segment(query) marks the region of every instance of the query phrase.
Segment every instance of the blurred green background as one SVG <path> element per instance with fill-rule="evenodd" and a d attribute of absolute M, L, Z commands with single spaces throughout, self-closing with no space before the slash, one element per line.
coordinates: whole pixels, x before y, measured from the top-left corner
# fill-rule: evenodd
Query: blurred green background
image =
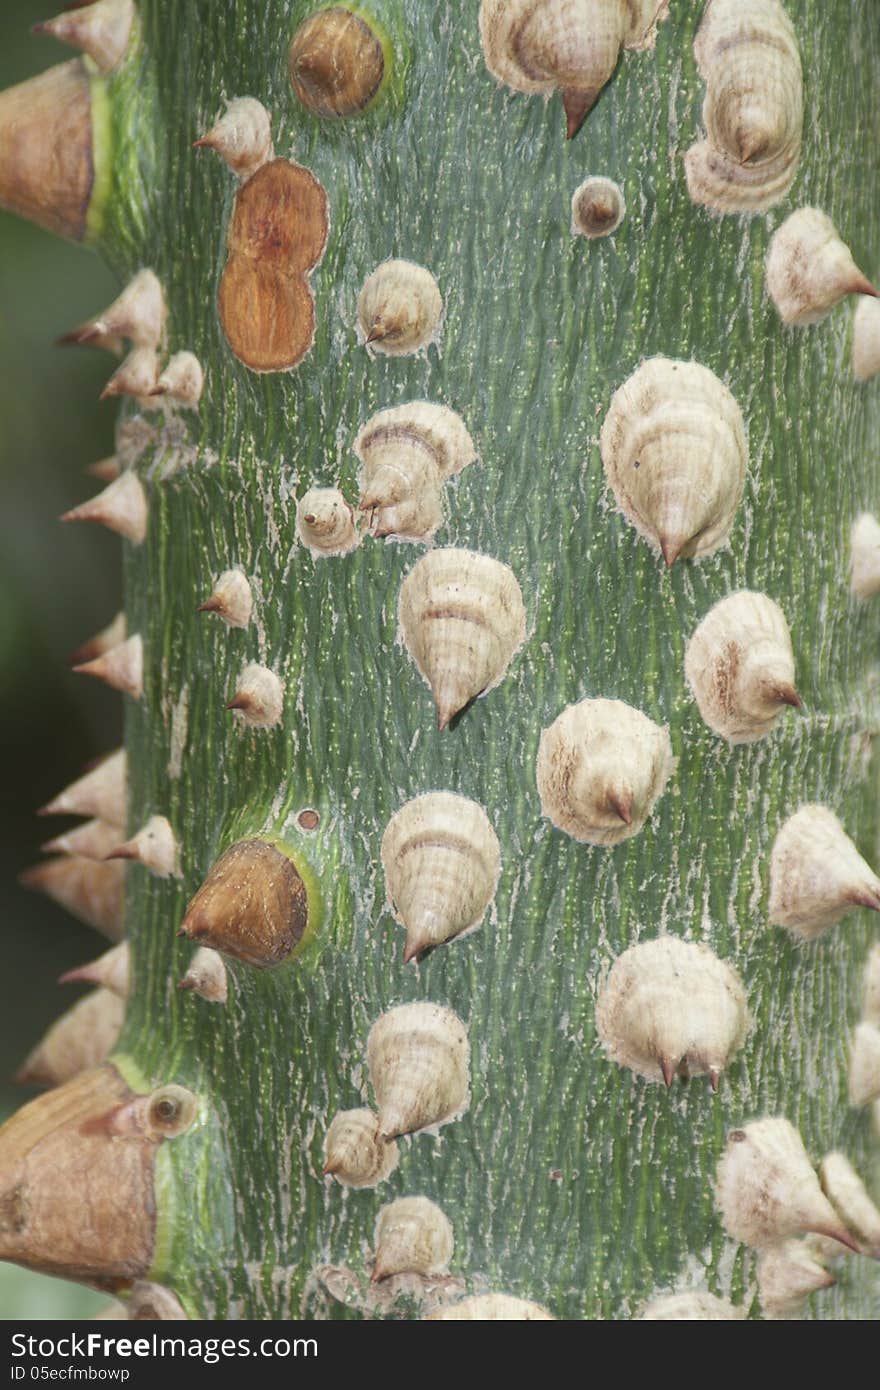
<path fill-rule="evenodd" d="M 47 1027 L 83 991 L 55 983 L 60 972 L 99 954 L 106 943 L 52 904 L 18 887 L 17 874 L 40 857 L 38 847 L 70 822 L 36 818 L 35 810 L 82 771 L 84 763 L 119 744 L 121 734 L 120 698 L 89 679 L 69 673 L 69 652 L 109 621 L 120 606 L 120 541 L 94 526 L 60 526 L 58 516 L 102 486 L 82 473 L 85 466 L 113 452 L 114 403 L 98 404 L 99 394 L 115 363 L 106 353 L 52 347 L 55 337 L 104 306 L 117 292 L 116 282 L 97 257 L 0 212 L 0 470 L 4 499 L 0 515 L 0 709 L 4 794 L 0 811 L 0 904 L 4 945 L 0 984 L 0 1111 L 4 1116 L 28 1098 L 8 1080 Z M 29 34 L 30 26 L 56 11 L 39 0 L 0 0 L 0 88 L 9 86 L 73 55 L 55 42 Z M 107 1298 L 0 1263 L 0 1318 L 88 1317 L 107 1303 Z"/>

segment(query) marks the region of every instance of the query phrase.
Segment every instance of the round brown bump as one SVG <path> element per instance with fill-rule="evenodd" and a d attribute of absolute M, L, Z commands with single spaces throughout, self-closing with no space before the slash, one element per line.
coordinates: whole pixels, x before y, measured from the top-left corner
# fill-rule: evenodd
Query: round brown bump
<path fill-rule="evenodd" d="M 306 885 L 291 860 L 270 843 L 257 839 L 248 839 L 232 845 L 213 866 L 189 904 L 180 932 L 195 941 L 257 968 L 272 967 L 287 958 L 301 940 L 307 928 L 309 907 Z"/>
<path fill-rule="evenodd" d="M 381 43 L 365 19 L 342 6 L 332 6 L 310 17 L 299 26 L 291 42 L 288 55 L 288 72 L 296 95 L 308 110 L 321 117 L 338 117 L 356 114 L 368 106 L 380 88 L 384 74 L 384 56 Z"/>
<path fill-rule="evenodd" d="M 313 809 L 306 809 L 301 812 L 298 817 L 298 824 L 304 830 L 311 831 L 316 829 L 319 823 L 320 818 L 318 812 Z"/>

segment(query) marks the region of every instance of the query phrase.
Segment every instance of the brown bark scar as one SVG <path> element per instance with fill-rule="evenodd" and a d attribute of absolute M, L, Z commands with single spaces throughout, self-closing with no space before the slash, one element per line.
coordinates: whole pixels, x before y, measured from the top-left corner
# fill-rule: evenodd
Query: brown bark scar
<path fill-rule="evenodd" d="M 218 308 L 225 336 L 236 358 L 255 372 L 289 371 L 296 367 L 312 347 L 315 330 L 314 297 L 307 278 L 323 256 L 329 231 L 328 199 L 321 184 L 308 168 L 278 158 L 262 166 L 238 191 L 227 235 L 229 254 L 218 291 Z"/>

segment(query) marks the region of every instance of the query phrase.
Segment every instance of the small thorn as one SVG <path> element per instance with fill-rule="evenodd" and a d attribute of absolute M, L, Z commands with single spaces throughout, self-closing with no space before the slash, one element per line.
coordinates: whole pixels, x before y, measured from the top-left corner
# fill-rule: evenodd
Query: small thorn
<path fill-rule="evenodd" d="M 110 337 L 129 340 L 135 349 L 157 349 L 163 340 L 167 313 L 161 284 L 153 271 L 145 269 L 138 272 L 128 283 L 114 302 L 94 318 L 70 331 L 58 340 L 60 344 L 81 344 Z"/>
<path fill-rule="evenodd" d="M 89 324 L 55 338 L 52 345 L 58 347 L 82 346 L 105 351 L 119 359 L 123 357 L 125 349 L 122 335 L 102 332 L 94 324 Z"/>
<path fill-rule="evenodd" d="M 780 683 L 773 686 L 770 692 L 772 699 L 796 709 L 800 709 L 804 706 L 801 698 L 793 685 L 785 683 Z"/>
<path fill-rule="evenodd" d="M 209 597 L 200 604 L 196 611 L 200 613 L 215 613 L 231 627 L 244 628 L 250 623 L 253 609 L 253 596 L 247 577 L 241 570 L 233 569 L 224 572 L 219 576 Z"/>
<path fill-rule="evenodd" d="M 749 137 L 739 138 L 738 143 L 739 164 L 745 165 L 763 155 L 767 150 L 769 142 L 768 136 L 762 132 L 756 131 Z"/>
<path fill-rule="evenodd" d="M 859 272 L 848 285 L 847 292 L 854 294 L 860 294 L 875 298 L 878 297 L 878 290 L 868 278 L 863 274 Z"/>
<path fill-rule="evenodd" d="M 181 938 L 185 937 L 189 934 L 182 926 L 176 933 L 177 938 Z"/>
<path fill-rule="evenodd" d="M 676 539 L 666 538 L 661 538 L 659 543 L 662 555 L 667 568 L 671 568 L 680 555 L 684 546 L 684 542 Z"/>
<path fill-rule="evenodd" d="M 193 955 L 186 973 L 177 987 L 182 990 L 191 990 L 204 1000 L 214 1003 L 226 1004 L 228 994 L 228 986 L 226 968 L 221 956 L 212 948 L 200 947 Z"/>
<path fill-rule="evenodd" d="M 142 542 L 146 534 L 148 514 L 146 495 L 142 485 L 134 473 L 127 471 L 95 497 L 63 514 L 61 522 L 81 521 L 102 525 L 137 544 Z"/>
<path fill-rule="evenodd" d="M 106 987 L 122 998 L 127 997 L 129 986 L 129 946 L 124 942 L 115 946 L 96 959 L 66 972 L 59 977 L 59 984 L 70 983 L 86 983 Z"/>
<path fill-rule="evenodd" d="M 370 344 L 377 341 L 384 339 L 386 335 L 386 330 L 383 325 L 375 324 L 370 330 L 365 339 L 366 344 Z"/>
<path fill-rule="evenodd" d="M 167 818 L 157 815 L 151 817 L 143 827 L 127 841 L 118 844 L 104 858 L 126 860 L 138 862 L 159 877 L 180 876 L 178 849 L 172 828 Z"/>
<path fill-rule="evenodd" d="M 105 860 L 118 860 L 135 861 L 140 857 L 130 841 L 116 847 L 104 856 Z"/>
<path fill-rule="evenodd" d="M 271 159 L 273 152 L 269 115 L 264 106 L 254 98 L 246 97 L 230 101 L 225 113 L 210 130 L 192 143 L 193 149 L 208 148 L 214 150 L 241 180 L 246 180 Z"/>
<path fill-rule="evenodd" d="M 181 351 L 172 356 L 149 393 L 151 397 L 169 397 L 181 405 L 194 410 L 198 405 L 204 388 L 204 374 L 200 363 L 193 353 L 186 351 Z"/>
<path fill-rule="evenodd" d="M 21 873 L 18 880 L 23 887 L 44 893 L 72 915 L 115 941 L 122 935 L 124 921 L 124 880 L 122 867 L 75 856 L 65 856 L 48 860 Z"/>
<path fill-rule="evenodd" d="M 119 826 L 106 823 L 99 818 L 94 818 L 50 840 L 41 845 L 41 851 L 50 854 L 68 854 L 101 861 L 118 842 L 122 832 Z"/>
<path fill-rule="evenodd" d="M 613 791 L 609 791 L 606 799 L 610 810 L 623 822 L 628 826 L 632 825 L 633 800 L 632 795 Z"/>
<path fill-rule="evenodd" d="M 104 758 L 37 812 L 40 816 L 60 814 L 96 817 L 113 825 L 124 823 L 126 812 L 127 759 L 124 750 L 120 749 Z"/>
<path fill-rule="evenodd" d="M 74 666 L 74 673 L 87 675 L 102 681 L 110 687 L 139 700 L 143 693 L 143 646 L 141 636 L 135 635 L 91 660 Z"/>
<path fill-rule="evenodd" d="M 562 92 L 562 101 L 566 117 L 566 139 L 571 140 L 579 131 L 587 115 L 594 104 L 598 95 L 598 91 L 586 91 L 568 90 Z"/>
<path fill-rule="evenodd" d="M 880 911 L 880 890 L 867 887 L 854 890 L 847 895 L 847 900 L 858 906 L 875 911 Z"/>
<path fill-rule="evenodd" d="M 101 391 L 99 401 L 126 395 L 142 401 L 149 400 L 158 381 L 158 354 L 155 348 L 148 346 L 136 346 L 128 354 Z"/>
<path fill-rule="evenodd" d="M 338 1161 L 336 1162 L 328 1162 L 322 1169 L 322 1176 L 330 1176 L 340 1171 L 341 1165 Z"/>
<path fill-rule="evenodd" d="M 665 1057 L 659 1059 L 659 1063 L 664 1083 L 667 1089 L 671 1088 L 675 1074 L 675 1069 L 671 1061 Z"/>
<path fill-rule="evenodd" d="M 403 960 L 406 965 L 416 959 L 425 948 L 425 944 L 414 939 L 406 941 L 403 954 Z"/>
<path fill-rule="evenodd" d="M 269 728 L 280 724 L 283 716 L 284 686 L 275 673 L 259 664 L 251 663 L 243 669 L 238 681 L 238 687 L 231 701 L 226 704 L 226 710 L 240 713 L 245 723 L 255 727 Z"/>
<path fill-rule="evenodd" d="M 110 624 L 83 643 L 68 658 L 69 664 L 74 667 L 92 660 L 102 655 L 126 640 L 126 621 L 124 613 L 118 613 Z"/>
<path fill-rule="evenodd" d="M 719 1089 L 721 1076 L 720 1071 L 712 1067 L 709 1071 L 709 1076 L 711 1088 L 713 1093 L 717 1093 Z"/>
<path fill-rule="evenodd" d="M 809 1228 L 815 1234 L 823 1236 L 841 1244 L 856 1254 L 862 1254 L 861 1248 L 851 1234 L 842 1227 L 817 1227 Z"/>
<path fill-rule="evenodd" d="M 91 4 L 69 8 L 57 16 L 32 26 L 31 33 L 45 34 L 86 54 L 93 59 L 100 72 L 107 73 L 119 65 L 129 45 L 134 18 L 134 0 L 94 0 Z"/>
<path fill-rule="evenodd" d="M 113 482 L 119 478 L 121 471 L 119 461 L 114 455 L 89 465 L 84 469 L 84 473 L 107 483 Z"/>

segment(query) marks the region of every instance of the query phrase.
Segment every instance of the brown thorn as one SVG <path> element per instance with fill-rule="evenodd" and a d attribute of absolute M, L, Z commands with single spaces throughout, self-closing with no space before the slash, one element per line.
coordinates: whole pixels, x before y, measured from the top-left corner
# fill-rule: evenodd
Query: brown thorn
<path fill-rule="evenodd" d="M 566 139 L 571 140 L 579 131 L 587 115 L 594 104 L 598 93 L 597 91 L 586 91 L 568 90 L 562 92 L 562 101 L 566 117 Z"/>
<path fill-rule="evenodd" d="M 53 346 L 61 347 L 76 346 L 88 346 L 95 340 L 106 336 L 93 322 L 78 327 L 59 336 L 53 340 Z"/>
<path fill-rule="evenodd" d="M 659 542 L 662 555 L 667 568 L 671 568 L 680 555 L 683 548 L 683 542 L 676 540 L 665 538 L 661 538 Z"/>
<path fill-rule="evenodd" d="M 792 684 L 786 683 L 780 683 L 771 687 L 770 693 L 772 698 L 781 703 L 796 709 L 801 709 L 803 705 L 802 699 Z"/>
<path fill-rule="evenodd" d="M 710 1083 L 713 1093 L 717 1093 L 720 1086 L 720 1071 L 712 1067 L 709 1072 Z"/>
<path fill-rule="evenodd" d="M 622 821 L 628 826 L 632 826 L 632 796 L 611 791 L 606 798 L 609 809 Z"/>
<path fill-rule="evenodd" d="M 870 280 L 864 274 L 859 273 L 848 286 L 847 293 L 862 294 L 871 297 L 877 297 L 880 293 Z"/>
<path fill-rule="evenodd" d="M 867 888 L 852 891 L 847 896 L 847 900 L 858 906 L 862 907 L 875 911 L 880 911 L 880 890 Z"/>
<path fill-rule="evenodd" d="M 72 983 L 94 983 L 94 978 L 91 972 L 91 965 L 76 967 L 59 975 L 57 983 L 61 984 Z"/>
<path fill-rule="evenodd" d="M 843 1245 L 857 1255 L 862 1253 L 861 1248 L 848 1231 L 841 1227 L 816 1226 L 809 1229 L 814 1233 L 831 1239 Z"/>
<path fill-rule="evenodd" d="M 671 1087 L 675 1074 L 675 1069 L 670 1060 L 664 1057 L 659 1059 L 659 1063 L 664 1082 L 667 1089 Z"/>

